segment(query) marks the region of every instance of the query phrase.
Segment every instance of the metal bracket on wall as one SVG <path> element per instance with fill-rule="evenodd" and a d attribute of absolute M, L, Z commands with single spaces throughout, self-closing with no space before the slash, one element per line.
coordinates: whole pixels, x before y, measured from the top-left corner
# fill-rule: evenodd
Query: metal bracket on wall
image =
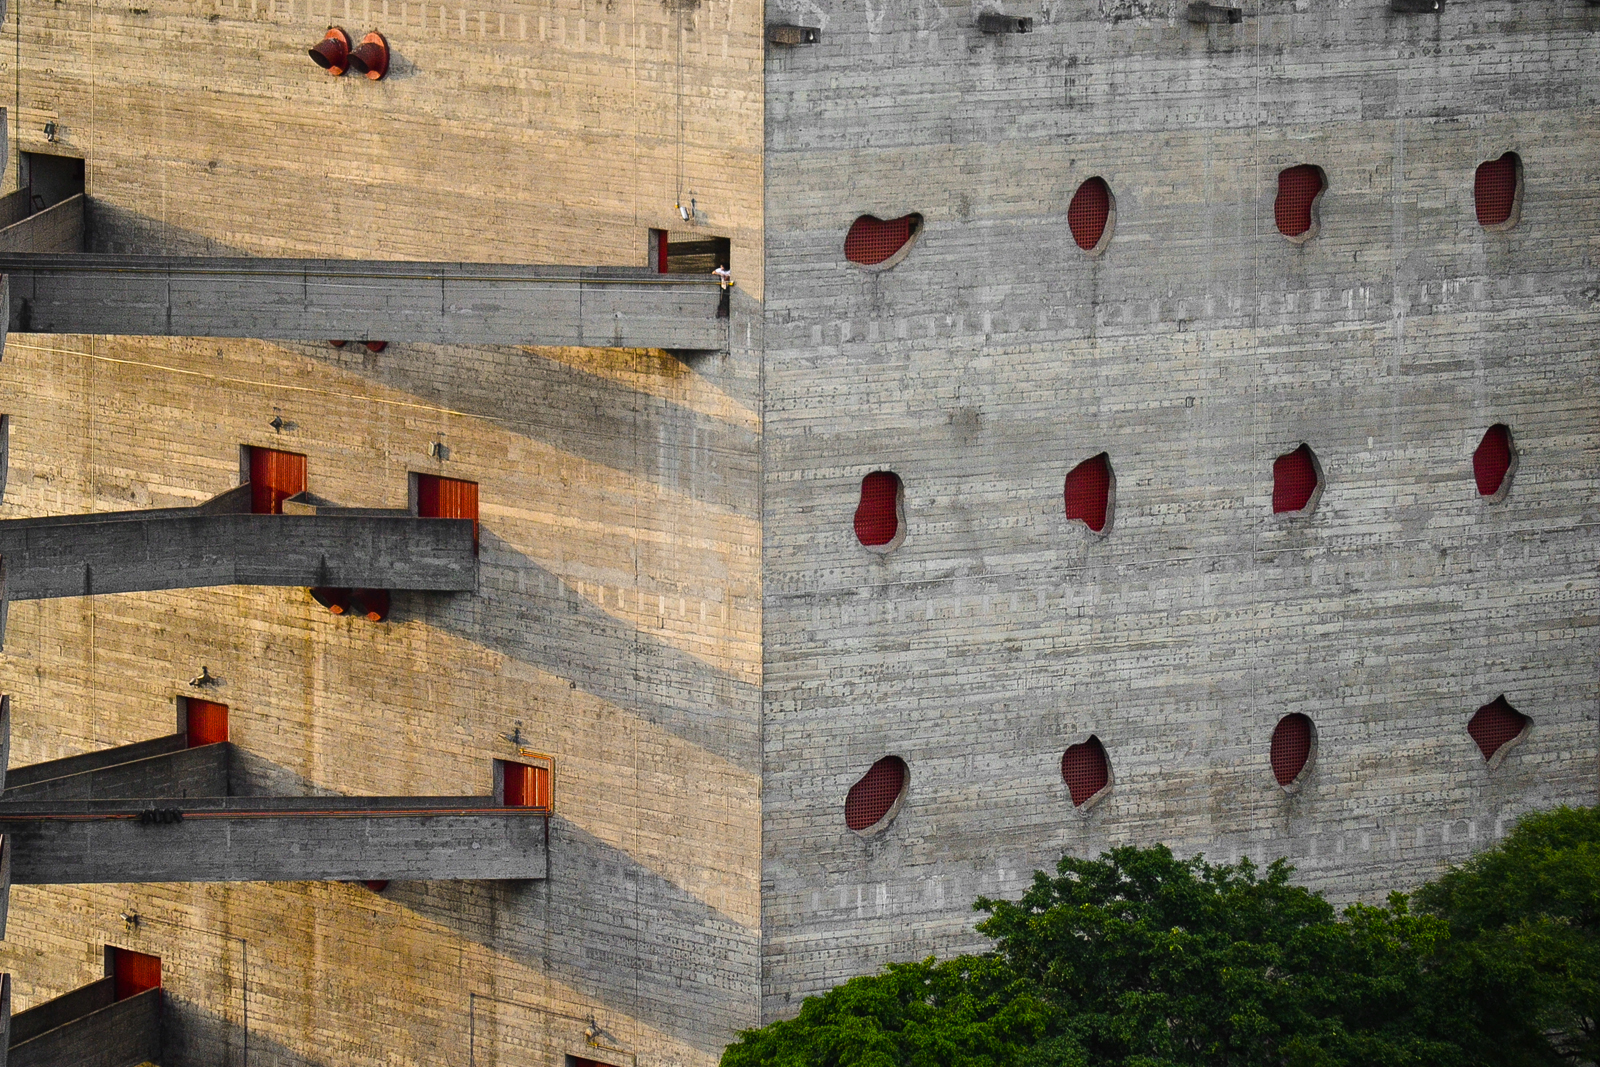
<path fill-rule="evenodd" d="M 820 42 L 820 28 L 787 24 L 769 24 L 766 28 L 766 40 L 774 44 L 788 46 L 807 44 L 815 44 Z"/>
<path fill-rule="evenodd" d="M 979 14 L 977 24 L 980 31 L 986 34 L 1003 34 L 1014 33 L 1019 34 L 1032 32 L 1034 19 L 1026 17 L 1011 16 L 993 12 Z"/>

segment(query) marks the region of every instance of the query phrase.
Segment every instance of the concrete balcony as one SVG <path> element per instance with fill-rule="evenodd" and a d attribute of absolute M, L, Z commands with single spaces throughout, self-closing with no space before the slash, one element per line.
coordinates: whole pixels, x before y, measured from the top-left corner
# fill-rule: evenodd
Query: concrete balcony
<path fill-rule="evenodd" d="M 9 329 L 16 332 L 116 335 L 227 337 L 312 341 L 339 339 L 437 343 L 659 348 L 675 350 L 718 350 L 727 348 L 727 319 L 718 315 L 724 299 L 716 278 L 703 274 L 660 274 L 647 269 L 378 261 L 27 254 L 0 252 L 0 271 L 9 276 Z"/>
<path fill-rule="evenodd" d="M 471 519 L 418 518 L 402 511 L 319 509 L 316 514 L 255 515 L 235 513 L 240 499 L 248 511 L 248 499 L 235 490 L 198 507 L 90 514 L 0 521 L 0 558 L 4 564 L 6 600 L 22 600 L 225 585 L 322 586 L 423 591 L 472 591 L 476 586 L 477 559 Z"/>

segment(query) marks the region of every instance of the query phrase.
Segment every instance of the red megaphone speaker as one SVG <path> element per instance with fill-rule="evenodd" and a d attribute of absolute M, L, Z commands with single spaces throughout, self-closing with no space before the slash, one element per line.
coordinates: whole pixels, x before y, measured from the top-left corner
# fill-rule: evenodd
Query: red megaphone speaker
<path fill-rule="evenodd" d="M 372 80 L 382 79 L 387 72 L 389 61 L 389 51 L 385 38 L 377 32 L 372 32 L 365 35 L 360 43 L 349 55 L 350 68 Z"/>
<path fill-rule="evenodd" d="M 340 27 L 330 27 L 323 40 L 307 52 L 316 64 L 327 70 L 331 76 L 341 76 L 349 66 L 350 42 L 348 34 Z"/>

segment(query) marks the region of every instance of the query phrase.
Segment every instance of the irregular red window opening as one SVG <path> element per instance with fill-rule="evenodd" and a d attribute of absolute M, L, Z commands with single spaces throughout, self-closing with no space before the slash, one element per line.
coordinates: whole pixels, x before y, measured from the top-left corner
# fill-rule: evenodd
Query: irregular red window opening
<path fill-rule="evenodd" d="M 1096 175 L 1080 185 L 1069 205 L 1068 214 L 1069 227 L 1076 243 L 1085 251 L 1092 251 L 1100 245 L 1109 218 L 1111 199 L 1107 183 Z"/>
<path fill-rule="evenodd" d="M 1506 153 L 1500 158 L 1481 164 L 1476 171 L 1474 192 L 1477 218 L 1481 226 L 1489 227 L 1505 223 L 1510 217 L 1514 207 L 1517 184 L 1518 159 L 1515 153 Z"/>
<path fill-rule="evenodd" d="M 1270 760 L 1275 778 L 1279 785 L 1287 787 L 1297 779 L 1305 768 L 1310 756 L 1313 733 L 1312 723 L 1306 715 L 1296 713 L 1284 717 L 1279 721 L 1271 739 Z"/>
<path fill-rule="evenodd" d="M 281 514 L 284 500 L 306 490 L 307 462 L 305 455 L 252 446 L 249 450 L 249 483 L 251 487 L 251 509 L 253 514 Z"/>
<path fill-rule="evenodd" d="M 1483 496 L 1492 496 L 1498 493 L 1510 468 L 1512 456 L 1511 447 L 1511 436 L 1505 424 L 1495 424 L 1486 431 L 1473 456 L 1473 467 L 1478 492 Z"/>
<path fill-rule="evenodd" d="M 191 698 L 186 698 L 185 705 L 187 747 L 191 748 L 228 741 L 228 705 Z"/>
<path fill-rule="evenodd" d="M 854 518 L 855 533 L 862 546 L 877 547 L 889 544 L 899 534 L 899 506 L 901 483 L 899 476 L 891 472 L 870 472 L 862 481 L 859 501 Z"/>
<path fill-rule="evenodd" d="M 1318 485 L 1318 479 L 1312 451 L 1307 444 L 1301 444 L 1298 448 L 1277 458 L 1273 466 L 1274 486 L 1272 505 L 1274 513 L 1301 512 L 1309 503 Z"/>
<path fill-rule="evenodd" d="M 1490 704 L 1480 707 L 1470 720 L 1468 726 L 1469 734 L 1479 747 L 1485 761 L 1490 760 L 1500 748 L 1519 737 L 1527 727 L 1529 720 L 1508 703 L 1503 694 Z"/>
<path fill-rule="evenodd" d="M 876 265 L 894 256 L 910 240 L 916 226 L 920 221 L 920 216 L 913 214 L 892 220 L 884 220 L 868 215 L 857 218 L 848 232 L 845 244 L 846 259 L 862 265 Z"/>
<path fill-rule="evenodd" d="M 1112 473 L 1108 454 L 1104 452 L 1077 465 L 1066 477 L 1064 489 L 1065 515 L 1068 520 L 1081 520 L 1096 533 L 1104 532 L 1107 521 Z"/>
<path fill-rule="evenodd" d="M 1074 806 L 1081 806 L 1107 786 L 1109 779 L 1109 765 L 1103 746 L 1096 736 L 1091 735 L 1085 742 L 1070 746 L 1063 755 L 1061 763 L 1061 774 L 1068 787 Z"/>
<path fill-rule="evenodd" d="M 1312 227 L 1312 210 L 1315 199 L 1324 190 L 1324 178 L 1322 170 L 1314 165 L 1302 164 L 1280 171 L 1278 178 L 1278 191 L 1274 206 L 1276 226 L 1287 237 L 1298 237 L 1307 233 Z"/>
<path fill-rule="evenodd" d="M 905 764 L 899 757 L 887 756 L 877 761 L 859 781 L 852 786 L 847 795 L 845 806 L 846 825 L 851 829 L 858 831 L 866 829 L 881 821 L 899 798 L 905 786 L 908 771 Z"/>

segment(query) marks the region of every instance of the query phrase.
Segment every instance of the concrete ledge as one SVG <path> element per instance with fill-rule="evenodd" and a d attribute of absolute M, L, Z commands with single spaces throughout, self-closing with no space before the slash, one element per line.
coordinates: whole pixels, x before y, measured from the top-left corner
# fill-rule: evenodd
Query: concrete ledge
<path fill-rule="evenodd" d="M 201 515 L 188 508 L 168 511 L 0 521 L 0 556 L 5 566 L 6 600 L 18 600 L 224 585 L 319 586 L 428 591 L 472 591 L 476 585 L 476 557 L 471 520 L 337 515 Z"/>
<path fill-rule="evenodd" d="M 386 798 L 309 797 L 305 798 L 210 798 L 160 802 L 180 805 L 181 821 L 149 821 L 150 802 L 106 801 L 7 803 L 0 815 L 5 851 L 10 855 L 12 884 L 463 879 L 541 879 L 546 876 L 547 818 L 540 810 L 488 806 L 491 798 Z"/>
<path fill-rule="evenodd" d="M 9 325 L 16 332 L 122 335 L 236 337 L 289 340 L 368 339 L 401 342 L 552 345 L 710 350 L 726 349 L 727 320 L 717 318 L 722 292 L 711 275 L 666 275 L 640 269 L 366 261 L 0 254 L 0 271 L 10 276 Z"/>

